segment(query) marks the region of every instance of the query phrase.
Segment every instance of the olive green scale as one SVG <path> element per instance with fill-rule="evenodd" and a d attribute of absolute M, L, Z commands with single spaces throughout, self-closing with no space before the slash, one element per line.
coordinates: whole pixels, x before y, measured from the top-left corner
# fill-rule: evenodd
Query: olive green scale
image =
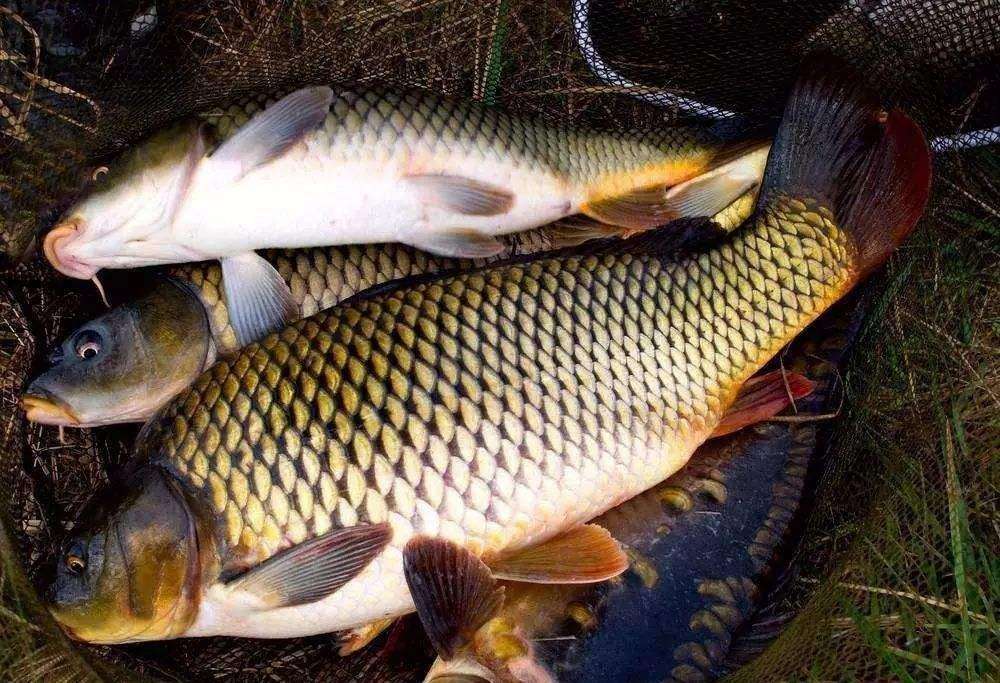
<path fill-rule="evenodd" d="M 540 252 L 551 248 L 551 236 L 544 230 L 533 230 L 501 237 L 504 253 L 488 259 L 462 260 L 438 256 L 398 243 L 333 246 L 292 250 L 265 250 L 260 254 L 272 264 L 287 284 L 301 316 L 305 317 L 330 307 L 370 287 L 400 278 L 455 269 L 465 269 L 515 256 Z M 222 282 L 222 270 L 217 262 L 178 265 L 171 269 L 171 276 L 190 284 L 205 308 L 218 353 L 226 356 L 240 348 L 230 319 Z"/>
<path fill-rule="evenodd" d="M 216 364 L 154 418 L 140 438 L 138 453 L 168 468 L 202 495 L 219 521 L 218 533 L 225 562 L 257 561 L 333 528 L 390 520 L 396 530 L 448 536 L 479 553 L 522 544 L 593 516 L 667 477 L 708 437 L 739 385 L 851 285 L 854 275 L 854 244 L 818 203 L 777 197 L 759 220 L 728 242 L 691 256 L 672 257 L 635 244 L 617 253 L 565 255 L 492 266 L 399 287 L 312 315 Z"/>
<path fill-rule="evenodd" d="M 639 171 L 671 161 L 703 162 L 722 146 L 719 139 L 703 127 L 670 126 L 656 131 L 608 131 L 559 125 L 535 117 L 512 114 L 474 101 L 456 99 L 420 90 L 396 91 L 385 89 L 355 90 L 334 87 L 334 98 L 318 139 L 326 143 L 335 159 L 386 162 L 404 150 L 411 159 L 423 155 L 460 157 L 479 164 L 498 163 L 511 164 L 525 171 L 544 173 L 586 186 L 611 175 Z M 263 95 L 203 113 L 199 118 L 210 127 L 216 146 L 233 135 L 257 112 L 281 98 Z"/>

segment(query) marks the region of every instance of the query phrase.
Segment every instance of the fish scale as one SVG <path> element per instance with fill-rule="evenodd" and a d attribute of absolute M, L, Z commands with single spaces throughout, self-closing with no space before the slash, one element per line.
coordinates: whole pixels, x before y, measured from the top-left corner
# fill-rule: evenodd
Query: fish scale
<path fill-rule="evenodd" d="M 400 146 L 413 153 L 454 155 L 469 163 L 510 164 L 525 171 L 550 174 L 584 186 L 612 177 L 662 165 L 668 160 L 689 160 L 692 164 L 705 162 L 718 150 L 719 140 L 703 128 L 679 126 L 653 131 L 610 131 L 562 126 L 536 118 L 515 116 L 473 101 L 453 99 L 433 93 L 415 90 L 400 92 L 384 89 L 357 90 L 337 88 L 320 135 L 313 144 L 326 146 L 335 156 L 345 160 L 377 158 L 387 160 Z M 217 108 L 199 117 L 213 129 L 216 146 L 236 133 L 253 115 L 281 98 L 270 96 L 252 96 L 226 108 Z"/>
<path fill-rule="evenodd" d="M 288 284 L 293 299 L 303 317 L 310 316 L 370 287 L 404 277 L 482 265 L 514 256 L 538 252 L 551 248 L 552 237 L 542 229 L 502 237 L 503 254 L 486 259 L 464 260 L 437 256 L 403 244 L 381 244 L 351 245 L 295 250 L 269 250 L 262 253 Z M 213 339 L 219 354 L 230 354 L 240 348 L 225 300 L 221 268 L 216 262 L 178 265 L 169 271 L 172 276 L 191 284 L 206 310 Z"/>
<path fill-rule="evenodd" d="M 235 568 L 257 563 L 282 549 L 335 528 L 389 520 L 394 528 L 393 553 L 414 533 L 445 536 L 481 554 L 529 545 L 607 509 L 675 472 L 711 432 L 738 386 L 852 282 L 852 246 L 819 203 L 780 198 L 755 226 L 707 252 L 684 258 L 623 253 L 544 259 L 456 274 L 434 282 L 406 286 L 309 317 L 215 365 L 149 425 L 138 450 L 205 494 L 219 520 L 225 566 Z"/>

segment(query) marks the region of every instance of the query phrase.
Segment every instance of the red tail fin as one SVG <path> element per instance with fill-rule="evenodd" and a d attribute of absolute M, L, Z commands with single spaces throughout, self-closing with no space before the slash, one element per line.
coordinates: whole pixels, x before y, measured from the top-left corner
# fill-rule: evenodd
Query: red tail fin
<path fill-rule="evenodd" d="M 815 388 L 815 384 L 804 376 L 796 373 L 786 373 L 780 370 L 752 377 L 741 387 L 736 399 L 727 411 L 711 436 L 715 438 L 729 434 L 751 425 L 767 420 L 791 405 L 793 401 L 808 396 Z"/>
<path fill-rule="evenodd" d="M 855 237 L 859 255 L 859 268 L 863 274 L 880 265 L 912 228 L 921 214 L 929 195 L 931 170 L 930 153 L 920 128 L 900 111 L 886 113 L 873 93 L 864 84 L 859 75 L 828 58 L 809 65 L 790 97 L 770 155 L 762 189 L 760 206 L 765 206 L 774 195 L 805 195 L 825 201 L 834 214 L 837 224 Z"/>

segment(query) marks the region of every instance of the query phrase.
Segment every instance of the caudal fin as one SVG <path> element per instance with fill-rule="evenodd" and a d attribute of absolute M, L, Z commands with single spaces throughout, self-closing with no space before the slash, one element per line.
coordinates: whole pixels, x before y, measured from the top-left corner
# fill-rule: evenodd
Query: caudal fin
<path fill-rule="evenodd" d="M 821 201 L 833 212 L 837 225 L 853 234 L 858 251 L 858 268 L 862 276 L 882 263 L 911 230 L 923 212 L 929 194 L 931 175 L 931 155 L 920 127 L 898 109 L 887 112 L 859 75 L 828 58 L 809 65 L 791 95 L 767 163 L 759 206 L 764 212 L 776 196 L 804 197 Z"/>

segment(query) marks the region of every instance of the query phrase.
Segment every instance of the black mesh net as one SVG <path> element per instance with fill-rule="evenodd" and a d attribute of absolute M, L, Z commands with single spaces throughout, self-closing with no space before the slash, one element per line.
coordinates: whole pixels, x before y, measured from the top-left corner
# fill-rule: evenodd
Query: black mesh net
<path fill-rule="evenodd" d="M 935 149 L 935 196 L 916 234 L 859 296 L 865 318 L 843 373 L 845 398 L 812 452 L 808 492 L 797 496 L 794 543 L 783 543 L 746 614 L 727 635 L 725 651 L 671 665 L 674 680 L 704 680 L 728 672 L 734 680 L 986 679 L 997 671 L 998 631 L 991 600 L 1000 570 L 996 559 L 997 491 L 997 234 L 1000 221 L 1000 30 L 1000 5 L 994 0 L 862 0 L 840 1 L 644 0 L 395 0 L 322 2 L 306 0 L 105 0 L 56 2 L 7 0 L 0 8 L 0 360 L 0 493 L 5 502 L 0 567 L 0 673 L 12 680 L 123 678 L 132 674 L 187 679 L 420 680 L 432 657 L 413 623 L 394 630 L 377 650 L 341 660 L 331 637 L 265 643 L 220 639 L 120 648 L 78 647 L 67 640 L 39 608 L 29 581 L 50 556 L 53 541 L 87 495 L 126 458 L 135 430 L 127 427 L 66 432 L 25 424 L 15 404 L 26 379 L 44 363 L 45 352 L 74 326 L 100 312 L 90 287 L 60 279 L 38 258 L 19 258 L 77 194 L 95 166 L 167 121 L 228 103 L 242 95 L 318 83 L 373 83 L 430 89 L 572 124 L 648 129 L 689 118 L 734 135 L 773 126 L 804 55 L 820 51 L 844 57 L 923 125 Z M 132 296 L 140 285 L 130 274 L 110 275 L 111 297 Z M 708 636 L 692 627 L 692 642 L 705 646 Z"/>

